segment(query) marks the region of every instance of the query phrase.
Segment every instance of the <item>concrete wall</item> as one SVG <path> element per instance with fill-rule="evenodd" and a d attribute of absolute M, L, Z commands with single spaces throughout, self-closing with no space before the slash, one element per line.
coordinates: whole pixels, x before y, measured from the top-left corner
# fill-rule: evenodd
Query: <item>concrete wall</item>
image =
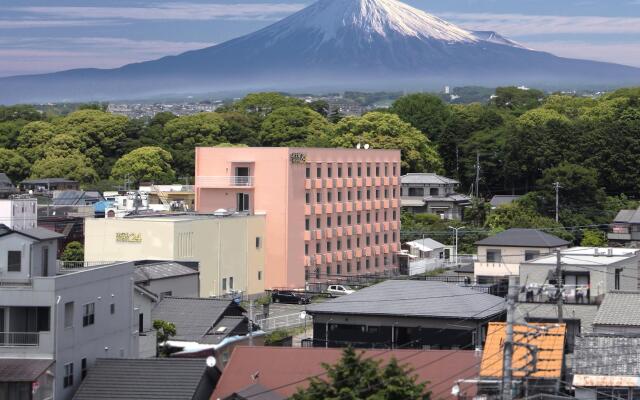
<path fill-rule="evenodd" d="M 32 229 L 37 227 L 37 201 L 34 197 L 27 199 L 0 199 L 0 222 L 12 229 L 19 230 L 23 230 Z"/>
<path fill-rule="evenodd" d="M 525 262 L 525 251 L 539 251 L 541 255 L 549 254 L 556 249 L 554 248 L 524 247 L 477 246 L 478 261 L 474 262 L 474 276 L 500 276 L 519 275 L 520 264 Z M 495 249 L 501 250 L 501 259 L 496 262 L 488 262 L 486 255 L 488 250 L 493 250 Z"/>
<path fill-rule="evenodd" d="M 149 282 L 149 285 L 143 287 L 144 288 L 159 296 L 163 293 L 171 292 L 170 296 L 179 297 L 199 297 L 199 278 L 197 273 L 192 275 L 180 276 L 153 280 Z"/>
<path fill-rule="evenodd" d="M 15 279 L 24 279 L 43 275 L 43 249 L 48 248 L 48 276 L 55 276 L 57 268 L 56 260 L 57 248 L 57 240 L 38 241 L 17 233 L 0 237 L 0 278 Z M 21 251 L 21 266 L 20 271 L 12 272 L 8 272 L 8 251 Z"/>

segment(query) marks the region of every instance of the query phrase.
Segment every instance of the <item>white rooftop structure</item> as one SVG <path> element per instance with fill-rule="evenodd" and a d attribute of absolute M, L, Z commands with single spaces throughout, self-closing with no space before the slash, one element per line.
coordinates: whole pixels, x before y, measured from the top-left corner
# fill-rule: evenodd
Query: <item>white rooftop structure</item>
<path fill-rule="evenodd" d="M 425 238 L 405 243 L 410 247 L 414 248 L 420 251 L 428 252 L 446 247 L 445 245 L 432 239 L 428 238 Z"/>
<path fill-rule="evenodd" d="M 609 265 L 617 263 L 633 257 L 640 251 L 640 249 L 622 248 L 586 247 L 573 247 L 561 251 L 561 263 L 564 265 L 592 265 L 596 266 L 601 265 Z M 556 264 L 556 255 L 554 254 L 526 262 L 529 264 L 536 264 L 541 265 Z"/>

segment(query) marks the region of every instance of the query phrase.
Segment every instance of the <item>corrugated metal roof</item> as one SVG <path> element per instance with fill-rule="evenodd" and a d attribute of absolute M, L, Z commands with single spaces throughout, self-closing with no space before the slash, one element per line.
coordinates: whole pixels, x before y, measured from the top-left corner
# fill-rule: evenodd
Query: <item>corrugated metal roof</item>
<path fill-rule="evenodd" d="M 505 310 L 505 302 L 503 298 L 453 284 L 434 281 L 389 280 L 360 290 L 350 295 L 340 297 L 308 306 L 307 311 L 311 314 L 315 313 L 373 315 L 388 315 L 414 317 L 453 318 L 483 319 L 500 313 Z"/>
<path fill-rule="evenodd" d="M 611 292 L 606 294 L 594 320 L 594 324 L 599 325 L 637 326 L 640 326 L 640 292 Z"/>
<path fill-rule="evenodd" d="M 589 375 L 616 376 L 632 376 L 636 377 L 640 376 L 640 354 L 637 350 L 640 346 L 640 337 L 604 336 L 586 336 L 582 337 L 577 337 L 574 350 L 574 363 L 573 370 L 574 374 Z"/>
<path fill-rule="evenodd" d="M 565 342 L 566 324 L 530 324 L 540 327 L 546 327 L 546 330 L 539 330 L 529 326 L 519 325 L 514 325 L 514 342 L 537 346 L 538 352 L 537 371 L 529 374 L 523 369 L 530 365 L 532 358 L 529 350 L 521 346 L 514 346 L 512 364 L 514 377 L 522 377 L 526 375 L 533 378 L 550 379 L 560 379 L 562 375 L 563 356 Z M 480 370 L 480 376 L 486 378 L 501 378 L 503 374 L 503 353 L 506 334 L 506 323 L 491 322 L 489 323 Z"/>
<path fill-rule="evenodd" d="M 570 243 L 558 237 L 536 229 L 513 228 L 476 242 L 475 244 L 483 246 L 530 247 L 540 247 L 549 248 L 566 246 Z"/>
<path fill-rule="evenodd" d="M 204 359 L 164 358 L 152 358 L 148 359 L 98 359 L 80 386 L 73 399 L 78 400 L 109 400 L 114 399 L 159 400 L 192 400 L 207 367 Z"/>

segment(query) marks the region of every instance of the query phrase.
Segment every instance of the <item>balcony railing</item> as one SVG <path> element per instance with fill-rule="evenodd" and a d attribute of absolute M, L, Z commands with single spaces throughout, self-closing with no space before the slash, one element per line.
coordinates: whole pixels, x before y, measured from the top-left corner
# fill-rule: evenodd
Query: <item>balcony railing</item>
<path fill-rule="evenodd" d="M 196 186 L 200 187 L 211 188 L 241 187 L 252 187 L 254 184 L 254 176 L 196 176 Z"/>
<path fill-rule="evenodd" d="M 32 287 L 33 283 L 33 282 L 30 278 L 20 279 L 4 278 L 0 278 L 0 288 L 28 288 Z"/>
<path fill-rule="evenodd" d="M 0 332 L 0 347 L 35 347 L 39 346 L 40 338 L 40 332 Z"/>
<path fill-rule="evenodd" d="M 64 261 L 58 260 L 58 272 L 63 273 L 73 272 L 84 269 L 96 267 L 104 265 L 116 263 L 115 261 Z"/>

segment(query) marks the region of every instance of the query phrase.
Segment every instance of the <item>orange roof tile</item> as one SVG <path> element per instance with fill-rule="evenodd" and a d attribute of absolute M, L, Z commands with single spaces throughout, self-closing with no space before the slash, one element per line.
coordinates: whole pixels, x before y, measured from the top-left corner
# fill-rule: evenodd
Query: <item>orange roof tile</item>
<path fill-rule="evenodd" d="M 566 330 L 566 324 L 528 324 L 546 328 L 545 330 L 537 330 L 530 326 L 515 324 L 514 329 L 514 342 L 534 346 L 537 350 L 537 358 L 536 369 L 532 374 L 533 360 L 533 354 L 531 349 L 523 346 L 514 346 L 514 352 L 512 360 L 513 376 L 518 377 L 528 376 L 534 378 L 556 379 L 561 378 Z M 502 378 L 503 373 L 503 352 L 506 333 L 506 323 L 493 323 L 489 324 L 480 370 L 480 377 Z"/>

